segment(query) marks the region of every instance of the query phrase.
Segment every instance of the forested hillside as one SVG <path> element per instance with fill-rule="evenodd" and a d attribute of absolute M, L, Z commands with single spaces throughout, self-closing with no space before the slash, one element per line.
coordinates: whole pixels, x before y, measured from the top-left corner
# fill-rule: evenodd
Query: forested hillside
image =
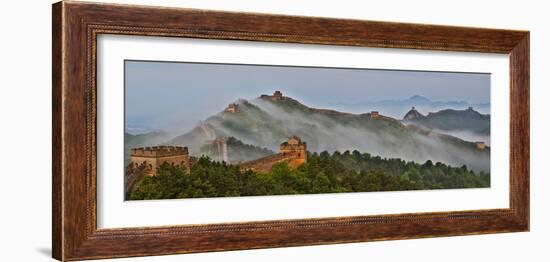
<path fill-rule="evenodd" d="M 365 192 L 411 190 L 469 188 L 490 187 L 490 174 L 485 172 L 474 172 L 465 166 L 459 167 L 452 167 L 445 164 L 428 161 L 422 164 L 396 159 L 385 159 L 356 151 L 330 154 L 325 151 L 319 154 L 309 154 L 308 161 L 296 169 L 291 169 L 285 164 L 279 164 L 274 166 L 271 172 L 258 174 L 251 171 L 241 171 L 238 165 L 228 165 L 222 162 L 213 161 L 207 157 L 201 157 L 197 163 L 187 173 L 182 167 L 165 164 L 159 167 L 157 176 L 151 177 L 144 177 L 130 194 L 130 200 L 223 197 L 325 193 L 350 192 Z"/>

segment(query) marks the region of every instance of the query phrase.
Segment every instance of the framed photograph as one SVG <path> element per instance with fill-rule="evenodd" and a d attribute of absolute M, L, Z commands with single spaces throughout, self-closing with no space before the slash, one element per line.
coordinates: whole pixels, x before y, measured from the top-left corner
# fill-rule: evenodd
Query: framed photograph
<path fill-rule="evenodd" d="M 53 5 L 53 257 L 61 261 L 338 243 L 529 231 L 529 31 L 523 31 L 305 17 L 76 2 L 60 2 Z"/>

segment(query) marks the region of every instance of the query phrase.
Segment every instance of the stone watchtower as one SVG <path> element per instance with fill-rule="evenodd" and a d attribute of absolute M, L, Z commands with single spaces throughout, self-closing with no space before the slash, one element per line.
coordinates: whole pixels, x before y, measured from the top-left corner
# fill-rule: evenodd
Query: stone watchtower
<path fill-rule="evenodd" d="M 181 166 L 185 168 L 188 173 L 190 166 L 188 147 L 172 146 L 155 146 L 151 147 L 137 148 L 131 149 L 131 165 L 137 167 L 141 165 L 145 165 L 145 175 L 151 176 L 155 176 L 157 171 L 157 167 L 164 163 Z"/>
<path fill-rule="evenodd" d="M 297 167 L 306 162 L 307 160 L 307 146 L 306 142 L 302 142 L 301 139 L 296 136 L 292 136 L 285 142 L 280 145 L 280 155 L 285 159 L 289 159 L 289 167 Z"/>
<path fill-rule="evenodd" d="M 228 113 L 234 113 L 236 112 L 238 108 L 238 104 L 234 103 L 232 103 L 228 105 L 224 111 Z"/>
<path fill-rule="evenodd" d="M 275 91 L 272 97 L 273 100 L 278 101 L 283 99 L 283 96 L 281 92 L 277 90 L 278 91 Z"/>
<path fill-rule="evenodd" d="M 380 116 L 378 111 L 371 111 L 370 114 L 370 119 L 375 119 L 380 117 L 378 116 Z"/>
<path fill-rule="evenodd" d="M 276 91 L 272 94 L 274 95 L 266 95 L 264 94 L 260 96 L 260 98 L 270 100 L 276 102 L 276 101 L 280 101 L 284 99 L 284 97 L 281 91 Z"/>
<path fill-rule="evenodd" d="M 480 150 L 484 150 L 486 147 L 486 146 L 485 142 L 481 141 L 477 141 L 479 142 L 475 142 L 476 148 Z"/>

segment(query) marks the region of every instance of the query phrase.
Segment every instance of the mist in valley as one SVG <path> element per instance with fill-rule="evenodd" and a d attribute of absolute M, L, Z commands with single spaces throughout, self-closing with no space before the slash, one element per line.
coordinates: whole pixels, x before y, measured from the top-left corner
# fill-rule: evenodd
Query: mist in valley
<path fill-rule="evenodd" d="M 483 142 L 487 145 L 489 146 L 491 145 L 491 141 L 490 136 L 477 133 L 467 130 L 448 130 L 432 129 L 433 132 L 438 132 L 436 133 L 444 134 L 462 139 L 463 140 L 471 142 Z"/>
<path fill-rule="evenodd" d="M 236 137 L 246 143 L 266 147 L 276 152 L 280 144 L 292 135 L 296 135 L 306 141 L 310 152 L 335 151 L 357 150 L 361 152 L 388 158 L 397 158 L 422 163 L 428 160 L 445 163 L 455 166 L 467 165 L 467 167 L 477 171 L 490 171 L 490 154 L 485 154 L 473 148 L 471 144 L 465 143 L 459 139 L 434 132 L 423 134 L 407 129 L 400 123 L 396 121 L 369 121 L 367 115 L 355 116 L 346 115 L 338 116 L 337 120 L 326 115 L 315 113 L 305 113 L 280 107 L 271 102 L 260 99 L 254 99 L 249 102 L 269 115 L 271 122 L 275 121 L 275 125 L 265 126 L 266 130 L 262 130 L 261 123 L 255 130 L 239 129 L 238 125 L 228 128 L 227 123 L 218 118 L 207 121 L 220 135 Z M 249 118 L 256 119 L 264 116 L 257 113 L 247 107 L 244 113 Z M 397 126 L 400 128 L 385 128 L 385 125 Z M 340 121 L 347 118 L 355 118 L 349 121 Z M 401 130 L 397 134 L 395 130 Z M 356 121 L 358 117 L 361 121 Z"/>

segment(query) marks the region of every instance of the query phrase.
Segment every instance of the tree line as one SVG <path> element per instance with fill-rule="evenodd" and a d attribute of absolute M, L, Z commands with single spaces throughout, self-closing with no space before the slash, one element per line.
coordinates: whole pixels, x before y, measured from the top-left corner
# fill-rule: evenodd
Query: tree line
<path fill-rule="evenodd" d="M 309 153 L 307 162 L 295 169 L 290 169 L 286 163 L 275 164 L 270 173 L 256 173 L 252 171 L 241 171 L 238 165 L 230 165 L 223 162 L 214 161 L 203 155 L 194 166 L 187 172 L 183 167 L 164 163 L 158 167 L 156 176 L 144 176 L 129 195 L 129 200 L 222 197 L 330 193 L 417 190 L 490 187 L 490 174 L 482 171 L 477 173 L 464 166 L 460 167 L 453 167 L 439 162 L 435 163 L 429 160 L 422 164 L 398 159 L 387 159 L 356 151 L 347 151 L 343 153 L 337 151 L 332 154 L 325 151 L 321 153 Z"/>

